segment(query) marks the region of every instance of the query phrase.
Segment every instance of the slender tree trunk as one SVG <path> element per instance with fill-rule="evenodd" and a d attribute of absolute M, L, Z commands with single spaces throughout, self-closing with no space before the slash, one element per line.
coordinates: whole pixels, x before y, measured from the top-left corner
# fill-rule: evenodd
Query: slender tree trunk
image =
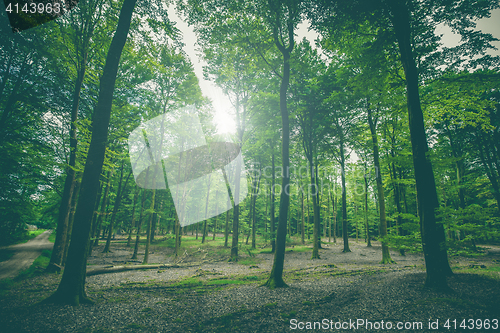
<path fill-rule="evenodd" d="M 181 236 L 179 220 L 178 219 L 178 215 L 176 215 L 175 224 L 175 248 L 174 252 L 176 257 L 179 255 L 180 245 Z"/>
<path fill-rule="evenodd" d="M 102 201 L 101 207 L 101 211 L 98 216 L 96 230 L 97 230 L 95 239 L 92 246 L 98 246 L 99 244 L 99 236 L 102 224 L 105 218 L 107 210 L 107 201 L 109 196 L 109 192 L 111 185 L 112 172 L 108 171 L 107 176 L 108 180 L 105 191 Z"/>
<path fill-rule="evenodd" d="M 347 205 L 346 201 L 347 201 L 346 195 L 345 164 L 344 149 L 343 134 L 341 134 L 340 137 L 341 140 L 340 145 L 341 169 L 341 173 L 342 195 L 342 224 L 343 248 L 343 252 L 352 252 L 349 248 L 348 236 L 347 215 Z"/>
<path fill-rule="evenodd" d="M 318 171 L 318 167 L 317 154 L 315 157 L 315 169 L 314 167 L 315 173 L 315 181 L 317 192 L 316 191 L 317 203 L 318 206 L 317 209 L 318 215 L 317 213 L 318 219 L 318 241 L 317 239 L 318 245 L 318 249 L 322 249 L 321 240 L 321 213 L 321 196 L 319 184 Z"/>
<path fill-rule="evenodd" d="M 138 257 L 138 252 L 140 240 L 140 232 L 142 225 L 143 215 L 145 202 L 146 190 L 144 189 L 143 188 L 142 193 L 141 206 L 139 218 L 137 225 L 136 240 L 135 242 L 133 255 L 131 259 L 137 259 Z M 147 179 L 147 175 L 146 173 L 146 177 Z"/>
<path fill-rule="evenodd" d="M 334 243 L 336 243 L 337 233 L 337 204 L 336 185 L 336 180 L 334 184 L 334 189 L 332 193 L 332 209 L 333 217 L 332 215 L 333 223 L 333 237 Z"/>
<path fill-rule="evenodd" d="M 308 241 L 310 238 L 310 227 L 309 229 L 310 221 L 310 215 L 309 194 L 309 190 L 306 197 L 306 204 L 307 216 L 307 220 L 306 220 L 308 224 L 307 232 L 306 230 Z"/>
<path fill-rule="evenodd" d="M 312 154 L 309 160 L 310 166 L 310 182 L 311 194 L 313 201 L 313 214 L 314 218 L 313 233 L 313 244 L 312 259 L 320 259 L 319 252 L 319 242 L 320 226 L 319 215 L 318 190 L 315 178 L 313 160 Z"/>
<path fill-rule="evenodd" d="M 272 181 L 271 188 L 271 193 L 270 214 L 271 214 L 270 219 L 271 241 L 271 253 L 275 253 L 276 238 L 276 234 L 275 232 L 276 228 L 275 223 L 275 173 L 275 164 L 274 151 L 272 154 L 272 173 L 271 178 L 272 176 L 271 183 Z"/>
<path fill-rule="evenodd" d="M 268 185 L 266 181 L 265 186 L 268 190 L 266 195 L 265 196 L 265 215 L 265 235 L 267 235 L 268 230 L 268 214 L 267 216 L 268 210 L 268 202 L 267 197 L 270 196 L 269 188 L 266 186 Z M 266 243 L 267 241 L 267 236 L 266 237 Z"/>
<path fill-rule="evenodd" d="M 394 262 L 391 258 L 389 250 L 386 239 L 387 235 L 387 224 L 385 206 L 385 201 L 382 177 L 379 159 L 378 141 L 377 137 L 376 128 L 376 122 L 373 122 L 372 111 L 369 104 L 367 108 L 368 117 L 368 121 L 370 129 L 372 140 L 373 150 L 374 164 L 376 176 L 376 181 L 380 214 L 379 231 L 381 241 L 382 245 L 382 257 L 381 264 L 393 263 Z"/>
<path fill-rule="evenodd" d="M 391 163 L 390 167 L 392 170 L 392 174 L 391 172 L 393 182 L 394 198 L 395 203 L 397 212 L 398 213 L 397 220 L 397 228 L 399 236 L 403 236 L 404 232 L 402 226 L 402 211 L 400 193 L 400 186 L 399 181 L 400 181 L 397 176 L 395 164 Z M 400 249 L 400 254 L 405 257 L 405 251 L 404 249 Z M 392 158 L 396 156 L 395 155 L 394 151 L 391 151 Z"/>
<path fill-rule="evenodd" d="M 302 244 L 305 244 L 305 237 L 305 218 L 304 201 L 304 194 L 302 190 L 301 192 L 301 203 L 302 215 L 301 232 L 301 238 Z"/>
<path fill-rule="evenodd" d="M 80 98 L 80 94 L 85 74 L 86 64 L 86 59 L 84 59 L 84 63 L 78 71 L 73 93 L 73 103 L 71 113 L 70 136 L 70 146 L 69 165 L 66 170 L 66 178 L 62 197 L 59 212 L 57 229 L 56 230 L 56 237 L 53 248 L 50 262 L 47 268 L 50 272 L 55 265 L 63 266 L 63 260 L 64 254 L 68 251 L 65 248 L 66 244 L 69 243 L 68 228 L 68 224 L 71 207 L 71 200 L 75 185 L 75 172 L 77 143 L 76 130 L 76 124 Z"/>
<path fill-rule="evenodd" d="M 66 303 L 77 305 L 82 302 L 90 302 L 85 291 L 86 263 L 88 251 L 90 230 L 93 210 L 99 186 L 99 180 L 102 169 L 106 147 L 113 94 L 120 57 L 126 41 L 136 0 L 125 0 L 122 7 L 116 31 L 109 48 L 105 65 L 100 81 L 100 90 L 97 104 L 94 113 L 92 137 L 81 185 L 81 191 L 75 216 L 74 228 L 68 253 L 68 260 L 60 283 L 56 292 L 46 300 L 60 303 Z"/>
<path fill-rule="evenodd" d="M 207 220 L 209 201 L 210 187 L 211 183 L 210 182 L 211 177 L 209 174 L 208 181 L 208 185 L 206 202 L 205 211 L 205 217 L 203 231 L 202 240 L 202 244 L 204 243 L 207 235 Z"/>
<path fill-rule="evenodd" d="M 156 195 L 156 191 L 157 190 L 153 189 L 151 203 L 151 207 L 150 205 L 151 212 L 148 220 L 147 229 L 147 237 L 146 242 L 145 253 L 142 264 L 147 264 L 149 259 L 149 251 L 151 240 L 151 236 L 152 222 L 156 205 L 156 199 L 155 201 Z"/>
<path fill-rule="evenodd" d="M 74 220 L 74 217 L 76 210 L 77 201 L 79 193 L 81 183 L 76 180 L 75 183 L 75 188 L 72 197 L 71 211 L 68 223 L 68 235 L 67 239 L 68 243 L 65 245 L 65 249 L 63 257 L 62 265 L 64 266 L 66 262 L 68 250 L 69 248 L 69 242 L 71 237 Z"/>
<path fill-rule="evenodd" d="M 230 205 L 230 198 L 228 195 L 227 206 L 226 216 L 225 223 L 225 240 L 224 247 L 228 247 L 229 228 L 229 223 Z"/>
<path fill-rule="evenodd" d="M 330 244 L 331 240 L 331 228 L 330 209 L 330 188 L 328 187 L 327 199 L 326 210 L 326 218 L 325 229 L 325 233 L 324 237 L 326 238 L 326 230 L 328 227 L 328 241 Z"/>
<path fill-rule="evenodd" d="M 125 181 L 125 183 L 123 183 L 123 171 L 124 163 L 122 160 L 122 165 L 119 183 L 112 214 L 109 227 L 110 229 L 106 243 L 103 253 L 107 253 L 110 252 L 110 248 L 111 236 L 113 232 L 114 224 L 119 207 L 121 203 L 122 196 L 125 191 L 126 187 L 126 185 L 132 173 L 132 171 L 130 171 Z"/>
<path fill-rule="evenodd" d="M 256 179 L 256 187 L 253 199 L 252 210 L 253 210 L 252 217 L 252 246 L 251 244 L 252 249 L 256 249 L 256 200 L 260 189 L 260 185 L 261 173 L 259 169 L 259 176 L 257 181 Z M 255 181 L 254 184 L 255 186 Z"/>
<path fill-rule="evenodd" d="M 104 185 L 101 181 L 97 197 L 95 204 L 92 220 L 91 235 L 91 237 L 89 245 L 89 255 L 91 255 L 95 237 L 97 237 L 97 225 L 99 205 L 101 201 L 102 193 L 102 192 L 104 188 Z"/>
<path fill-rule="evenodd" d="M 282 189 L 280 199 L 279 216 L 275 255 L 273 265 L 270 276 L 265 285 L 270 288 L 283 287 L 287 286 L 282 277 L 284 267 L 284 263 L 286 239 L 286 229 L 287 215 L 289 204 L 289 198 L 288 191 L 290 179 L 289 170 L 289 165 L 290 161 L 289 154 L 289 138 L 290 134 L 289 123 L 289 115 L 287 107 L 287 91 L 289 83 L 290 73 L 290 56 L 294 43 L 293 25 L 288 26 L 289 34 L 289 46 L 286 48 L 278 42 L 277 29 L 275 32 L 274 39 L 283 56 L 283 72 L 280 90 L 280 107 L 282 123 L 282 169 L 283 173 L 282 178 Z"/>
<path fill-rule="evenodd" d="M 369 226 L 368 217 L 368 185 L 367 174 L 365 173 L 364 181 L 365 183 L 365 223 L 366 233 L 367 243 L 367 247 L 372 247 L 371 242 L 371 238 Z"/>
<path fill-rule="evenodd" d="M 135 213 L 137 201 L 139 193 L 139 187 L 137 187 L 134 195 L 133 202 L 132 219 L 130 223 L 129 234 L 128 233 L 127 245 L 125 246 L 130 247 L 131 245 L 132 233 L 133 229 L 135 226 Z"/>
<path fill-rule="evenodd" d="M 215 198 L 216 206 L 216 214 L 214 219 L 213 232 L 213 240 L 215 240 L 216 232 L 217 223 L 218 211 L 218 191 L 216 191 L 216 200 Z"/>

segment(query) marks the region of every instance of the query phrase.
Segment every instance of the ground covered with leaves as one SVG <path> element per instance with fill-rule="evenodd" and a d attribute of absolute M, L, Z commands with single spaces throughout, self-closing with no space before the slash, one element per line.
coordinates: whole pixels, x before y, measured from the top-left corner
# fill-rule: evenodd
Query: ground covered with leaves
<path fill-rule="evenodd" d="M 371 249 L 361 242 L 351 242 L 351 253 L 342 253 L 342 242 L 324 244 L 318 260 L 311 260 L 311 248 L 298 245 L 287 249 L 284 278 L 290 287 L 273 290 L 260 286 L 268 277 L 273 258 L 268 248 L 252 250 L 246 247 L 239 249 L 242 256 L 238 263 L 227 263 L 226 249 L 216 243 L 200 245 L 194 238 L 186 239 L 182 255 L 175 257 L 167 245 L 169 239 L 160 240 L 152 248 L 150 263 L 177 263 L 178 267 L 95 275 L 87 277 L 87 292 L 96 304 L 75 307 L 38 303 L 56 290 L 61 275 L 40 273 L 45 261 L 37 261 L 40 268 L 34 267 L 21 278 L 1 282 L 0 325 L 2 332 L 253 332 L 332 331 L 389 332 L 401 327 L 407 332 L 425 332 L 465 330 L 471 332 L 500 331 L 500 305 L 500 257 L 496 247 L 484 248 L 484 255 L 475 257 L 449 257 L 455 275 L 447 279 L 453 292 L 441 293 L 422 288 L 425 276 L 422 255 L 391 253 L 396 264 L 380 265 L 381 251 L 377 241 Z M 131 260 L 132 249 L 125 246 L 124 240 L 118 240 L 113 246 L 113 253 L 102 253 L 102 246 L 97 247 L 89 259 L 88 271 L 113 265 L 140 264 Z"/>

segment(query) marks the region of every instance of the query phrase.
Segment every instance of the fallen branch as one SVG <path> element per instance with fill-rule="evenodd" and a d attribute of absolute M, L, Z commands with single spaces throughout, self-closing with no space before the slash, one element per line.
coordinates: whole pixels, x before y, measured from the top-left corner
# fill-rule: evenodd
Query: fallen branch
<path fill-rule="evenodd" d="M 134 270 L 145 270 L 152 269 L 171 268 L 192 267 L 198 265 L 189 265 L 167 264 L 159 264 L 155 265 L 133 265 L 111 266 L 105 267 L 91 270 L 87 271 L 86 275 L 89 276 L 104 274 L 115 273 Z"/>

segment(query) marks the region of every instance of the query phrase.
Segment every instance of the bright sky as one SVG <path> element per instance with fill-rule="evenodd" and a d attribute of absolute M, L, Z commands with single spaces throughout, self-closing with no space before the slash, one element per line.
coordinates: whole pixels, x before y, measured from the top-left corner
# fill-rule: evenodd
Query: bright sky
<path fill-rule="evenodd" d="M 190 58 L 193 64 L 195 72 L 200 82 L 200 86 L 203 94 L 211 99 L 213 107 L 215 111 L 215 121 L 219 133 L 234 133 L 236 128 L 231 104 L 220 88 L 210 81 L 204 80 L 203 75 L 203 67 L 204 63 L 198 55 L 196 43 L 196 36 L 192 28 L 187 25 L 175 12 L 173 5 L 169 9 L 169 15 L 173 20 L 177 22 L 176 26 L 183 34 L 184 50 Z M 487 32 L 500 39 L 500 8 L 493 11 L 490 18 L 480 20 L 477 25 L 477 29 Z M 444 34 L 443 39 L 445 46 L 450 46 L 458 44 L 460 40 L 458 36 L 452 34 L 450 29 L 446 27 L 439 27 L 436 32 Z M 301 40 L 305 36 L 314 46 L 314 41 L 317 37 L 316 33 L 311 31 L 307 31 L 308 23 L 302 23 L 297 30 L 297 40 Z M 500 50 L 500 41 L 493 44 Z M 500 51 L 496 50 L 491 53 L 500 55 Z"/>

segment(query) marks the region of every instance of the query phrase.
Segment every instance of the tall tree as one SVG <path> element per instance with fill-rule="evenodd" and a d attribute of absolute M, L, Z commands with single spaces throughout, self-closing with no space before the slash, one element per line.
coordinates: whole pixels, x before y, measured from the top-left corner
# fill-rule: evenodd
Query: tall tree
<path fill-rule="evenodd" d="M 99 28 L 103 7 L 105 7 L 102 0 L 84 0 L 79 2 L 79 6 L 72 9 L 68 14 L 63 16 L 65 20 L 60 24 L 62 37 L 71 40 L 70 48 L 67 44 L 68 55 L 76 73 L 72 95 L 72 100 L 69 138 L 70 136 L 69 162 L 66 168 L 66 175 L 61 202 L 59 210 L 58 222 L 56 230 L 56 237 L 49 265 L 47 266 L 47 270 L 58 269 L 62 263 L 63 254 L 67 251 L 66 247 L 69 243 L 68 222 L 70 211 L 70 204 L 75 185 L 75 173 L 77 149 L 77 129 L 76 124 L 79 110 L 81 90 L 83 85 L 88 64 L 89 55 L 96 54 L 91 50 L 99 46 L 92 42 L 95 30 Z"/>
<path fill-rule="evenodd" d="M 98 101 L 94 112 L 92 138 L 81 184 L 80 197 L 75 215 L 74 227 L 68 252 L 68 260 L 60 283 L 56 292 L 46 300 L 50 302 L 65 303 L 76 305 L 82 302 L 87 303 L 91 302 L 87 296 L 85 290 L 86 264 L 89 242 L 89 235 L 93 210 L 99 185 L 99 180 L 103 163 L 108 134 L 108 127 L 110 118 L 114 87 L 121 53 L 126 42 L 134 8 L 137 0 L 125 0 L 122 6 L 116 31 L 109 48 L 106 61 L 100 81 L 100 88 Z"/>

